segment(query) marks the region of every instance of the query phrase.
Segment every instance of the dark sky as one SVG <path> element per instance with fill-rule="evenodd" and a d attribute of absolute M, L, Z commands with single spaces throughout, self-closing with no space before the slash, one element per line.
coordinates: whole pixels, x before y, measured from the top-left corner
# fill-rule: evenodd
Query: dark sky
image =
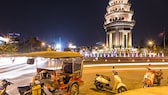
<path fill-rule="evenodd" d="M 66 43 L 71 42 L 79 46 L 84 45 L 95 45 L 96 42 L 101 41 L 105 42 L 105 32 L 103 27 L 104 21 L 104 17 L 108 3 L 109 0 L 0 0 L 0 34 L 6 34 L 9 32 L 16 32 L 21 34 L 22 38 L 26 39 L 32 36 L 38 36 L 38 38 L 45 41 L 50 42 L 56 41 L 60 37 L 62 42 Z M 158 35 L 163 29 L 168 30 L 168 12 L 167 8 L 168 0 L 129 0 L 132 5 L 132 9 L 135 12 L 134 17 L 136 24 L 133 30 L 133 42 L 137 42 L 142 39 L 159 39 Z"/>

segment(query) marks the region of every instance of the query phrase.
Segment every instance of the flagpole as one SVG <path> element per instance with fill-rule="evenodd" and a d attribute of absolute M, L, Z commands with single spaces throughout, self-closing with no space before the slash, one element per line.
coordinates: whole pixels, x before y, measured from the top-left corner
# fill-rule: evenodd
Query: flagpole
<path fill-rule="evenodd" d="M 165 34 L 166 36 L 165 27 L 164 29 L 164 40 L 163 38 L 164 42 L 164 50 L 165 48 L 165 44 L 166 46 L 165 39 Z"/>

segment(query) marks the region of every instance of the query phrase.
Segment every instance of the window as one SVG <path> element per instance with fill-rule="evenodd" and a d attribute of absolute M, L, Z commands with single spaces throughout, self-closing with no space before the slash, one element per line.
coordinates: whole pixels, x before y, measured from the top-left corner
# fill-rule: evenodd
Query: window
<path fill-rule="evenodd" d="M 119 18 L 115 17 L 115 21 L 119 20 L 117 19 Z"/>
<path fill-rule="evenodd" d="M 112 19 L 110 19 L 110 22 L 112 22 Z"/>

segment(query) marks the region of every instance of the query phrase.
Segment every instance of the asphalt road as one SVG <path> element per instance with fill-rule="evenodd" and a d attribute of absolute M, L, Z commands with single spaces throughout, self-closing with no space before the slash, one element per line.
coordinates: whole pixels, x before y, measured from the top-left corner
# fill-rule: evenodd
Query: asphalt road
<path fill-rule="evenodd" d="M 84 67 L 83 80 L 85 81 L 85 85 L 81 86 L 80 91 L 82 92 L 79 94 L 84 95 L 114 95 L 116 94 L 112 92 L 114 91 L 98 91 L 96 90 L 94 85 L 93 83 L 95 78 L 95 74 L 97 73 L 106 75 L 111 77 L 112 81 L 111 80 L 111 85 L 113 85 L 113 78 L 111 74 L 112 74 L 112 67 L 93 67 L 87 68 L 89 67 L 85 68 Z M 118 71 L 119 75 L 121 78 L 124 84 L 125 83 L 127 86 L 129 91 L 130 90 L 135 89 L 142 88 L 143 82 L 142 84 L 143 80 L 143 78 L 145 71 L 146 73 L 146 67 L 148 66 L 119 66 L 114 68 L 116 68 L 116 71 Z M 161 86 L 163 86 L 168 85 L 168 78 L 167 80 L 168 75 L 168 71 L 167 69 L 163 69 L 163 74 L 164 72 L 163 76 L 164 78 L 161 82 Z M 161 67 L 165 68 L 165 66 L 151 66 L 151 68 L 158 69 L 163 68 Z M 130 69 L 127 69 L 128 68 Z M 125 69 L 127 70 L 124 70 Z"/>
<path fill-rule="evenodd" d="M 24 63 L 16 64 L 13 63 L 11 64 L 0 66 L 0 77 L 1 79 L 5 78 L 10 80 L 10 81 L 14 83 L 14 84 L 8 87 L 7 91 L 12 95 L 18 95 L 17 88 L 19 86 L 29 85 L 31 81 L 31 77 L 35 75 L 35 70 L 36 72 L 35 65 L 28 65 Z M 94 82 L 95 77 L 96 73 L 97 73 L 109 76 L 110 76 L 111 80 L 112 78 L 111 85 L 113 85 L 112 68 L 113 65 L 104 66 L 106 65 L 98 66 L 91 66 L 91 67 L 87 65 L 87 66 L 85 65 L 83 69 L 83 74 L 82 78 L 84 81 L 84 86 L 83 84 L 80 88 L 80 95 L 114 95 L 116 94 L 111 91 L 98 91 L 95 89 Z M 142 88 L 143 82 L 142 84 L 144 74 L 146 71 L 146 67 L 148 67 L 148 65 L 142 66 L 136 65 L 138 66 L 117 66 L 119 65 L 115 66 L 115 70 L 118 71 L 119 75 L 124 83 L 127 85 L 129 91 L 130 90 L 135 89 Z M 152 65 L 151 68 L 154 69 L 158 69 L 162 68 L 164 73 L 163 75 L 164 79 L 161 82 L 161 86 L 163 86 L 168 85 L 168 78 L 167 80 L 168 74 L 168 65 L 165 65 L 161 64 L 163 65 L 158 65 L 156 66 Z M 135 64 L 137 64 L 136 62 Z"/>
<path fill-rule="evenodd" d="M 112 81 L 111 80 L 111 85 L 113 85 L 113 78 L 111 74 L 111 68 L 113 67 L 85 67 L 83 70 L 83 74 L 84 86 L 83 84 L 80 88 L 80 95 L 114 95 L 116 94 L 111 91 L 97 91 L 95 88 L 94 84 L 95 74 L 97 73 L 106 75 L 111 77 Z M 121 66 L 120 67 L 116 67 L 116 71 L 118 71 L 119 75 L 122 78 L 123 84 L 124 82 L 127 86 L 129 91 L 130 90 L 140 88 L 142 88 L 143 83 L 142 82 L 144 74 L 146 71 L 146 67 L 142 66 L 129 66 L 130 69 L 128 70 L 123 70 L 124 69 L 129 67 Z M 17 92 L 16 87 L 18 86 L 27 85 L 29 84 L 31 80 L 31 76 L 35 75 L 31 73 L 32 74 L 21 75 L 23 76 L 10 80 L 12 81 L 16 84 L 12 86 L 11 85 L 12 90 L 10 90 L 11 95 L 17 95 L 16 90 Z M 164 76 L 163 74 L 164 79 L 161 82 L 161 86 L 166 85 L 168 85 L 168 79 L 167 81 L 168 74 L 167 76 L 168 70 L 166 69 L 163 70 Z M 164 67 L 166 66 L 154 66 L 150 68 L 159 68 Z M 132 70 L 131 68 L 143 68 L 141 69 L 136 70 L 134 69 Z M 122 70 L 121 69 L 122 67 Z"/>

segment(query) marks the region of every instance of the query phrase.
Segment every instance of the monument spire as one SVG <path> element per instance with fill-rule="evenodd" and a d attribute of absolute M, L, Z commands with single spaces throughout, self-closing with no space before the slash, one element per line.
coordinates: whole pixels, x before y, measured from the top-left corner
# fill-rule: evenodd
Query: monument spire
<path fill-rule="evenodd" d="M 104 28 L 106 32 L 106 44 L 108 48 L 131 48 L 132 46 L 132 30 L 135 24 L 135 22 L 132 18 L 134 13 L 131 9 L 131 4 L 127 1 L 129 0 L 109 0 L 109 3 L 106 9 L 105 19 Z"/>

